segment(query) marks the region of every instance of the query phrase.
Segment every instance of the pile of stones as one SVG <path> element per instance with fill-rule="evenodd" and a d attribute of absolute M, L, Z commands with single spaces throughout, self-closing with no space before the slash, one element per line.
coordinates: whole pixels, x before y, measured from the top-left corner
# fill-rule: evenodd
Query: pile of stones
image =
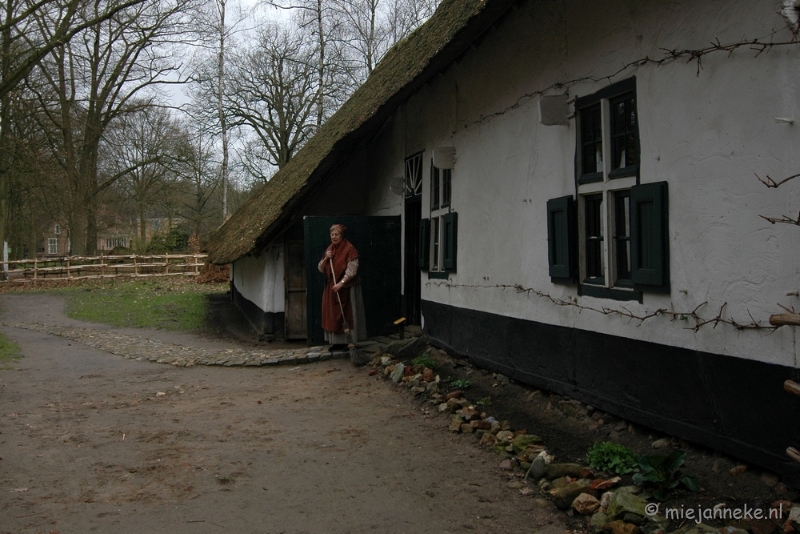
<path fill-rule="evenodd" d="M 475 435 L 480 445 L 506 456 L 499 466 L 509 473 L 509 487 L 517 489 L 524 495 L 543 495 L 558 508 L 573 516 L 584 517 L 591 530 L 611 534 L 772 534 L 800 532 L 800 504 L 789 501 L 777 501 L 768 506 L 773 512 L 772 519 L 735 521 L 722 528 L 716 528 L 695 520 L 687 521 L 685 517 L 670 520 L 662 512 L 667 507 L 656 502 L 638 486 L 624 485 L 621 477 L 597 471 L 576 463 L 556 463 L 548 453 L 541 438 L 524 430 L 515 430 L 508 421 L 499 421 L 468 399 L 462 390 L 448 391 L 435 371 L 422 365 L 409 365 L 403 362 L 424 351 L 438 351 L 434 348 L 422 346 L 419 339 L 391 343 L 378 352 L 372 362 L 370 374 L 382 376 L 435 406 L 439 413 L 450 417 L 449 430 L 454 433 Z M 720 503 L 715 509 L 726 505 Z"/>

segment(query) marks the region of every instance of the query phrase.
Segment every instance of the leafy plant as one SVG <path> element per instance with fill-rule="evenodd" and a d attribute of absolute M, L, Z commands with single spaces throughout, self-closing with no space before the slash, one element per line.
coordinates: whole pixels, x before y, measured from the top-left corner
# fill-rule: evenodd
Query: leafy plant
<path fill-rule="evenodd" d="M 639 464 L 639 459 L 630 448 L 611 442 L 595 442 L 588 452 L 586 458 L 587 464 L 591 467 L 598 470 L 607 471 L 622 475 L 636 471 Z"/>
<path fill-rule="evenodd" d="M 477 401 L 475 404 L 479 406 L 491 406 L 492 404 L 491 399 L 492 398 L 487 396 Z"/>
<path fill-rule="evenodd" d="M 426 367 L 431 369 L 435 369 L 435 363 L 433 359 L 426 353 L 413 359 L 411 364 L 415 367 L 419 366 Z"/>
<path fill-rule="evenodd" d="M 685 463 L 685 452 L 676 450 L 667 456 L 654 455 L 640 457 L 639 472 L 633 476 L 634 483 L 642 485 L 648 484 L 657 486 L 652 495 L 661 502 L 668 499 L 671 491 L 681 485 L 694 492 L 699 491 L 699 484 L 694 477 L 683 474 L 679 468 Z"/>
<path fill-rule="evenodd" d="M 456 389 L 463 390 L 467 389 L 471 386 L 471 382 L 467 379 L 456 379 L 458 380 L 453 380 L 450 384 L 451 389 Z"/>

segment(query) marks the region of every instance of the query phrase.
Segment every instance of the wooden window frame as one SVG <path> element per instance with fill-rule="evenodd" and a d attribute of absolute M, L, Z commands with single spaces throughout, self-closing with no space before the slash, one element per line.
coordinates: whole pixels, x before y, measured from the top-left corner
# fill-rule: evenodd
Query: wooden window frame
<path fill-rule="evenodd" d="M 578 283 L 578 294 L 620 300 L 642 300 L 643 292 L 669 292 L 668 186 L 666 182 L 640 184 L 640 142 L 635 77 L 605 88 L 592 95 L 576 99 L 577 136 L 575 162 L 576 198 L 562 197 L 548 201 L 548 257 L 551 280 L 556 282 Z M 597 131 L 601 131 L 602 147 L 598 153 Z M 603 268 L 596 269 L 598 253 Z M 589 157 L 594 159 L 587 165 L 583 160 Z M 589 131 L 590 139 L 581 139 Z M 621 125 L 619 117 L 629 122 Z M 599 110 L 600 125 L 596 124 Z M 626 154 L 622 158 L 622 146 Z"/>

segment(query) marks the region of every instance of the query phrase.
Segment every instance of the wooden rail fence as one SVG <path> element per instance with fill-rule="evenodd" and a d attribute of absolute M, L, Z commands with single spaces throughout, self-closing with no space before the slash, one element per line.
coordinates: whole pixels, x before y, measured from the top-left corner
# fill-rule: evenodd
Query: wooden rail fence
<path fill-rule="evenodd" d="M 193 276 L 198 275 L 207 258 L 207 254 L 169 254 L 165 255 L 104 255 L 93 257 L 68 256 L 6 261 L 7 283 L 21 282 L 26 283 L 52 279 L 69 279 L 76 280 L 97 278 L 174 276 L 178 275 Z"/>

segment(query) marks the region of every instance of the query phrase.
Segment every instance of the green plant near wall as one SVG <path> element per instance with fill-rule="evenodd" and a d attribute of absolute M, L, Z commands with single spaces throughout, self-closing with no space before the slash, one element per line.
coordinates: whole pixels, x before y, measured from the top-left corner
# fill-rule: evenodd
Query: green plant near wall
<path fill-rule="evenodd" d="M 471 386 L 471 382 L 467 379 L 457 379 L 450 382 L 450 389 L 455 390 L 466 390 Z"/>
<path fill-rule="evenodd" d="M 685 463 L 685 455 L 683 451 L 676 450 L 667 456 L 641 456 L 639 467 L 640 472 L 633 476 L 633 480 L 636 484 L 656 486 L 653 495 L 658 500 L 663 501 L 668 499 L 672 490 L 681 485 L 692 492 L 699 491 L 700 487 L 696 479 L 683 473 L 679 468 Z"/>
<path fill-rule="evenodd" d="M 635 455 L 631 449 L 622 445 L 608 442 L 595 442 L 588 452 L 586 458 L 587 464 L 594 469 L 610 472 L 622 475 L 636 471 L 639 464 L 639 457 Z"/>
<path fill-rule="evenodd" d="M 430 369 L 435 369 L 436 364 L 432 358 L 426 353 L 417 357 L 412 360 L 412 365 L 415 367 L 419 366 L 426 367 Z"/>

